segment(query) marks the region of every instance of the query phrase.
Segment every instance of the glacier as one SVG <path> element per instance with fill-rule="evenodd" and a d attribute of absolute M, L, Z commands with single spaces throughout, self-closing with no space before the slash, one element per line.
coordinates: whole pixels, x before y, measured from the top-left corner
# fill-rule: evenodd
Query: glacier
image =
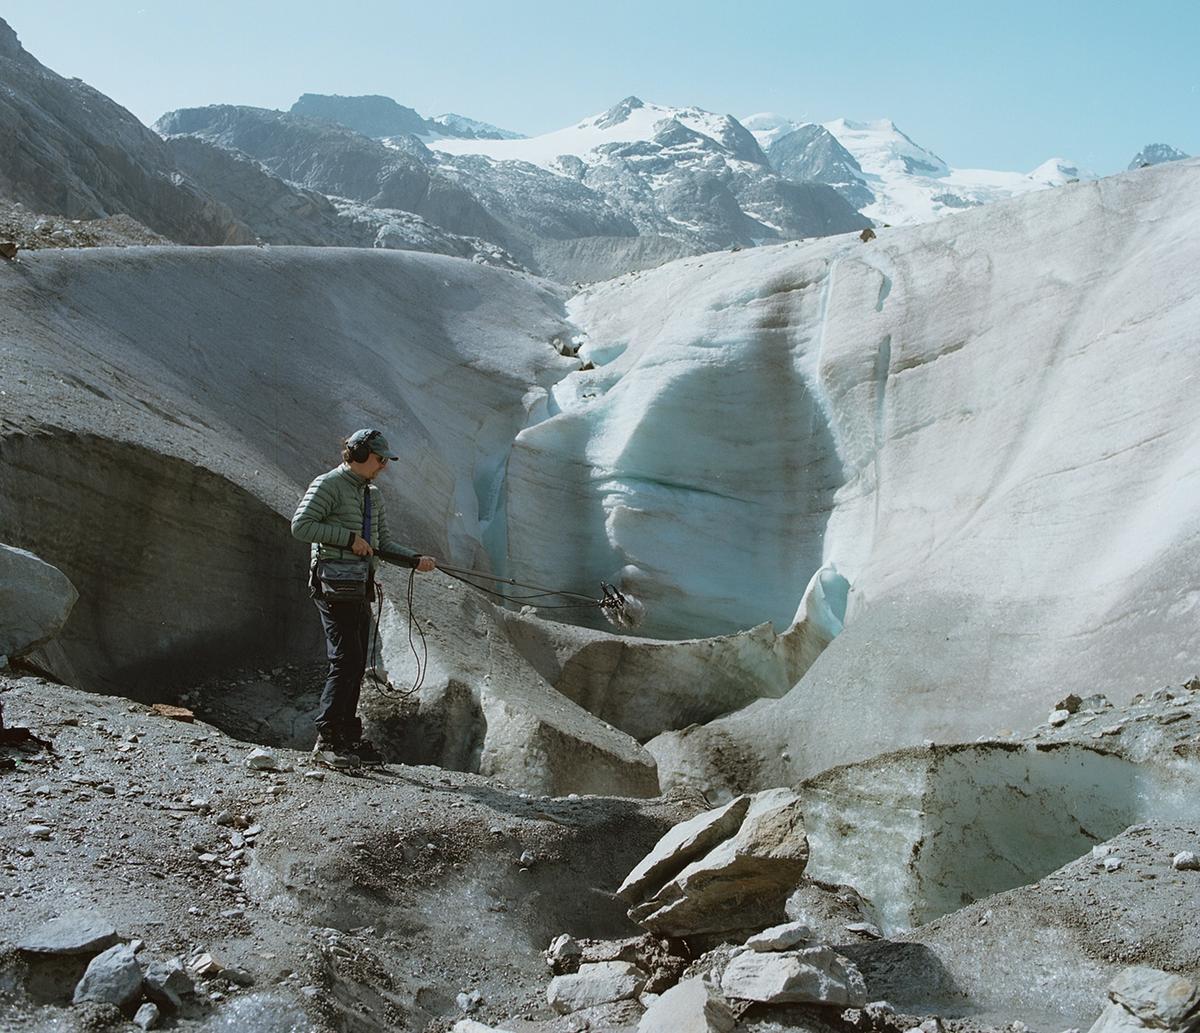
<path fill-rule="evenodd" d="M 476 684 L 472 626 L 512 642 L 496 653 L 526 692 L 570 692 L 578 703 L 544 712 L 600 742 L 589 706 L 654 755 L 662 787 L 691 782 L 711 795 L 792 782 L 833 766 L 927 740 L 960 741 L 1037 721 L 1066 692 L 1106 692 L 1115 700 L 1195 673 L 1200 481 L 1196 268 L 1200 162 L 1191 159 L 1030 195 L 924 225 L 693 257 L 575 293 L 530 276 L 437 256 L 305 248 L 183 249 L 23 254 L 0 284 L 5 429 L 0 441 L 0 517 L 8 533 L 69 573 L 84 597 L 61 641 L 58 668 L 95 687 L 149 685 L 187 653 L 271 665 L 305 635 L 289 542 L 256 556 L 245 579 L 232 550 L 201 535 L 183 489 L 215 499 L 226 525 L 267 530 L 332 454 L 338 427 L 385 425 L 405 452 L 383 489 L 407 539 L 459 566 L 485 565 L 535 583 L 590 593 L 609 580 L 645 602 L 647 622 L 631 637 L 528 617 L 478 618 L 448 605 L 464 636 L 446 635 L 445 686 Z M 95 543 L 119 532 L 121 507 L 140 496 L 165 516 L 153 550 L 129 552 L 127 578 L 104 585 Z M 83 450 L 104 460 L 47 476 L 35 456 Z M 245 632 L 251 618 L 280 629 L 266 644 Z M 341 387 L 331 402 L 327 370 L 337 361 Z M 149 615 L 163 633 L 151 642 L 138 629 Z"/>
<path fill-rule="evenodd" d="M 717 734 L 749 744 L 759 762 L 726 791 L 782 783 L 898 745 L 969 738 L 1038 718 L 1066 691 L 1105 691 L 1118 698 L 1195 672 L 1195 607 L 1200 598 L 1200 414 L 1194 231 L 1200 216 L 1200 163 L 1189 161 L 1032 195 L 917 227 L 894 228 L 865 243 L 855 236 L 692 258 L 593 287 L 572 299 L 567 312 L 586 337 L 579 350 L 596 368 L 573 373 L 553 389 L 549 416 L 519 433 L 508 461 L 508 563 L 535 578 L 619 579 L 647 604 L 646 632 L 664 638 L 720 634 L 770 621 L 780 632 L 791 626 L 804 586 L 830 562 L 848 583 L 842 631 L 782 701 L 761 701 L 702 730 L 671 732 L 651 743 L 663 778 L 705 782 L 704 743 Z"/>

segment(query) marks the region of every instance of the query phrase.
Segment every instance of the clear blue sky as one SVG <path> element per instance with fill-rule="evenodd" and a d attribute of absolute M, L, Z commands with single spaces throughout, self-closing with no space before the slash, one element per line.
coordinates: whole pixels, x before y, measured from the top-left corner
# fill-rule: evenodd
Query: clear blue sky
<path fill-rule="evenodd" d="M 738 116 L 767 110 L 804 120 L 891 118 L 911 137 L 955 166 L 1028 171 L 1052 155 L 1070 158 L 1103 175 L 1120 169 L 1147 142 L 1165 142 L 1197 156 L 1200 146 L 1200 0 L 993 0 L 989 3 L 855 0 L 731 2 L 536 0 L 425 2 L 230 0 L 6 0 L 1 13 L 35 57 L 62 75 L 83 78 L 148 123 L 174 107 L 235 103 L 286 109 L 302 93 L 385 94 L 427 116 L 452 111 L 532 135 L 569 125 L 631 94 L 666 105 L 693 105 Z"/>

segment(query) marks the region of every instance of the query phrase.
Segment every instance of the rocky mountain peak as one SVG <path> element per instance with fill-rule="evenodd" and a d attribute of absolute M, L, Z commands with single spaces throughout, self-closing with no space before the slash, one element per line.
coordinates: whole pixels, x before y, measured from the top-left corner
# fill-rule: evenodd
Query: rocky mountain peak
<path fill-rule="evenodd" d="M 609 109 L 595 124 L 597 128 L 606 129 L 620 124 L 627 120 L 633 111 L 645 107 L 644 103 L 640 98 L 631 95 Z"/>
<path fill-rule="evenodd" d="M 1133 157 L 1127 168 L 1132 170 L 1148 166 L 1187 158 L 1189 155 L 1165 143 L 1153 143 L 1147 145 Z"/>
<path fill-rule="evenodd" d="M 293 114 L 335 122 L 369 137 L 380 138 L 411 134 L 419 135 L 431 131 L 432 125 L 413 109 L 401 105 L 389 97 L 378 95 L 348 96 L 311 94 L 305 93 L 288 110 Z"/>
<path fill-rule="evenodd" d="M 25 54 L 16 32 L 0 17 L 0 56 L 11 57 L 17 57 Z"/>

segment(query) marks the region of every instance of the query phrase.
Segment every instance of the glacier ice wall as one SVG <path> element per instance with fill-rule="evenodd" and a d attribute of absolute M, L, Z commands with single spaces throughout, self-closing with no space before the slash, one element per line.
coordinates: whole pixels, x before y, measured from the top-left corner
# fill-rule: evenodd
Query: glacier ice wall
<path fill-rule="evenodd" d="M 850 584 L 843 631 L 785 699 L 756 704 L 712 730 L 755 744 L 761 767 L 745 777 L 768 785 L 904 743 L 981 734 L 1036 719 L 1065 691 L 1102 689 L 1117 697 L 1194 674 L 1200 655 L 1194 631 L 1200 588 L 1200 295 L 1195 288 L 1200 246 L 1200 162 L 1190 161 L 1039 194 L 921 226 L 883 231 L 867 244 L 850 237 L 690 259 L 593 288 L 571 303 L 597 369 L 571 375 L 552 392 L 551 417 L 521 432 L 509 462 L 509 557 L 544 577 L 571 568 L 584 579 L 623 573 L 626 586 L 645 597 L 657 634 L 708 634 L 769 619 L 786 626 L 812 573 L 829 560 Z M 705 735 L 657 752 L 660 766 L 688 768 Z"/>
<path fill-rule="evenodd" d="M 828 282 L 828 257 L 781 263 L 778 252 L 751 257 L 734 276 L 724 275 L 721 260 L 688 260 L 639 278 L 604 285 L 579 298 L 570 315 L 592 331 L 579 354 L 602 365 L 570 376 L 553 391 L 555 414 L 518 435 L 508 466 L 509 564 L 551 582 L 567 578 L 583 584 L 616 579 L 647 604 L 644 632 L 666 638 L 724 634 L 769 620 L 781 631 L 791 623 L 805 585 L 821 564 L 824 531 L 844 474 L 820 391 L 817 362 Z"/>

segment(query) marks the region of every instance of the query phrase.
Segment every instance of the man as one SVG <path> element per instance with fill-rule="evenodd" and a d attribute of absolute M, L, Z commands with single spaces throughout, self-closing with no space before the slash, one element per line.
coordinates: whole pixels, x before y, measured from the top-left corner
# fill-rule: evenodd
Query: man
<path fill-rule="evenodd" d="M 376 748 L 362 736 L 362 723 L 356 714 L 362 678 L 365 672 L 370 634 L 373 576 L 380 558 L 426 573 L 436 567 L 433 557 L 419 555 L 392 539 L 385 516 L 382 494 L 373 481 L 396 458 L 381 431 L 361 428 L 343 442 L 342 464 L 313 480 L 293 516 L 291 527 L 294 538 L 311 543 L 310 586 L 326 636 L 329 669 L 316 720 L 318 738 L 314 753 L 343 766 L 358 762 L 377 763 L 382 759 Z M 325 600 L 318 575 L 318 561 L 328 559 L 347 559 L 353 556 L 369 559 L 367 584 L 363 598 L 349 601 Z"/>

